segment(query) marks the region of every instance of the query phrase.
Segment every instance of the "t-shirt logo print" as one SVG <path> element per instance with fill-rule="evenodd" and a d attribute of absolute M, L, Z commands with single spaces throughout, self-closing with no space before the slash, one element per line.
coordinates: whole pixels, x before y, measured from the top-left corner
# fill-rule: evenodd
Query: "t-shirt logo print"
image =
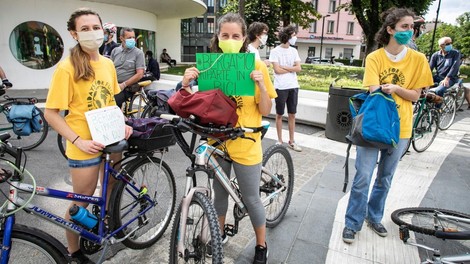
<path fill-rule="evenodd" d="M 103 81 L 99 80 L 95 80 L 92 84 L 87 98 L 88 108 L 90 110 L 92 110 L 104 107 L 110 104 L 108 103 L 114 100 L 114 98 L 111 92 L 111 87 L 110 83 Z"/>
<path fill-rule="evenodd" d="M 389 83 L 398 85 L 403 87 L 405 83 L 405 77 L 403 73 L 398 69 L 394 68 L 390 68 L 383 71 L 381 72 L 379 76 L 380 80 L 380 84 L 385 84 Z"/>
<path fill-rule="evenodd" d="M 243 105 L 243 100 L 241 96 L 232 96 L 234 95 L 228 97 L 232 100 L 232 101 L 236 103 L 237 107 L 237 109 L 240 109 Z"/>

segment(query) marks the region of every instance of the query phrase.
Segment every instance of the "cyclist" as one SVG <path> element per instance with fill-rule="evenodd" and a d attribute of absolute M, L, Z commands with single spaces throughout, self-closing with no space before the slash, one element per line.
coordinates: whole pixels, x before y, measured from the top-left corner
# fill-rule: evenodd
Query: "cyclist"
<path fill-rule="evenodd" d="M 111 23 L 105 23 L 103 24 L 104 34 L 104 45 L 101 46 L 99 50 L 100 54 L 108 58 L 110 58 L 113 49 L 119 46 L 114 40 L 113 38 L 117 30 L 117 28 L 115 24 Z"/>
<path fill-rule="evenodd" d="M 452 44 L 452 39 L 449 37 L 443 37 L 438 40 L 440 50 L 434 53 L 431 57 L 430 64 L 430 68 L 432 72 L 436 68 L 436 74 L 433 76 L 434 82 L 439 84 L 435 91 L 438 96 L 443 96 L 446 90 L 457 82 L 458 82 L 458 77 L 459 69 L 461 61 L 461 53 L 457 50 L 453 49 Z"/>
<path fill-rule="evenodd" d="M 417 38 L 423 34 L 425 29 L 425 21 L 422 17 L 418 16 L 414 18 L 413 35 L 410 41 L 407 45 L 410 49 L 411 48 L 415 50 L 418 50 L 418 48 L 415 42 Z"/>

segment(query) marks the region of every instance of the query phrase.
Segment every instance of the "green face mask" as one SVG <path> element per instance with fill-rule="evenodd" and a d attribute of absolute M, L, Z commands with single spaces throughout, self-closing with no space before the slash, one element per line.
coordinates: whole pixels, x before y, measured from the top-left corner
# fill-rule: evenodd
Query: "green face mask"
<path fill-rule="evenodd" d="M 243 41 L 239 41 L 231 39 L 227 40 L 219 40 L 219 45 L 218 43 L 219 48 L 224 52 L 222 53 L 239 53 L 240 50 L 243 45 Z"/>

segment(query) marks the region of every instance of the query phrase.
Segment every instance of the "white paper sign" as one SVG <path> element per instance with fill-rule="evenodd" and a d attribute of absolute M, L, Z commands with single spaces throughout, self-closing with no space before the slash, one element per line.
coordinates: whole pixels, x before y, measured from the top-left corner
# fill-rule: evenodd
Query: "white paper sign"
<path fill-rule="evenodd" d="M 98 142 L 106 146 L 112 144 L 121 140 L 125 138 L 125 119 L 123 114 L 120 108 L 116 106 L 110 106 L 102 108 L 85 112 L 85 115 L 93 140 Z"/>

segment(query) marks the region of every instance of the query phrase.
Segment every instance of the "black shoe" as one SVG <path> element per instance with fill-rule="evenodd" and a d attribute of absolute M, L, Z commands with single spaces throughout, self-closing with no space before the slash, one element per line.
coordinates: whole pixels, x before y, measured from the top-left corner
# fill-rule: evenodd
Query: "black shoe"
<path fill-rule="evenodd" d="M 380 223 L 372 223 L 368 222 L 368 226 L 376 233 L 380 236 L 382 237 L 386 237 L 388 234 L 388 232 L 384 226 Z"/>
<path fill-rule="evenodd" d="M 208 257 L 212 257 L 212 247 L 211 242 L 210 240 L 206 247 L 206 256 Z M 225 234 L 223 235 L 222 236 L 222 245 L 226 244 L 228 240 L 228 236 Z"/>
<path fill-rule="evenodd" d="M 355 236 L 356 232 L 351 229 L 344 227 L 342 235 L 343 241 L 348 244 L 350 244 L 354 242 L 355 240 Z"/>
<path fill-rule="evenodd" d="M 79 250 L 69 255 L 71 259 L 71 263 L 78 264 L 96 264 L 88 258 L 81 250 Z"/>
<path fill-rule="evenodd" d="M 267 245 L 266 243 L 264 247 L 259 245 L 258 244 L 255 248 L 255 255 L 254 259 L 253 264 L 265 264 L 267 263 L 269 251 L 268 250 Z"/>

